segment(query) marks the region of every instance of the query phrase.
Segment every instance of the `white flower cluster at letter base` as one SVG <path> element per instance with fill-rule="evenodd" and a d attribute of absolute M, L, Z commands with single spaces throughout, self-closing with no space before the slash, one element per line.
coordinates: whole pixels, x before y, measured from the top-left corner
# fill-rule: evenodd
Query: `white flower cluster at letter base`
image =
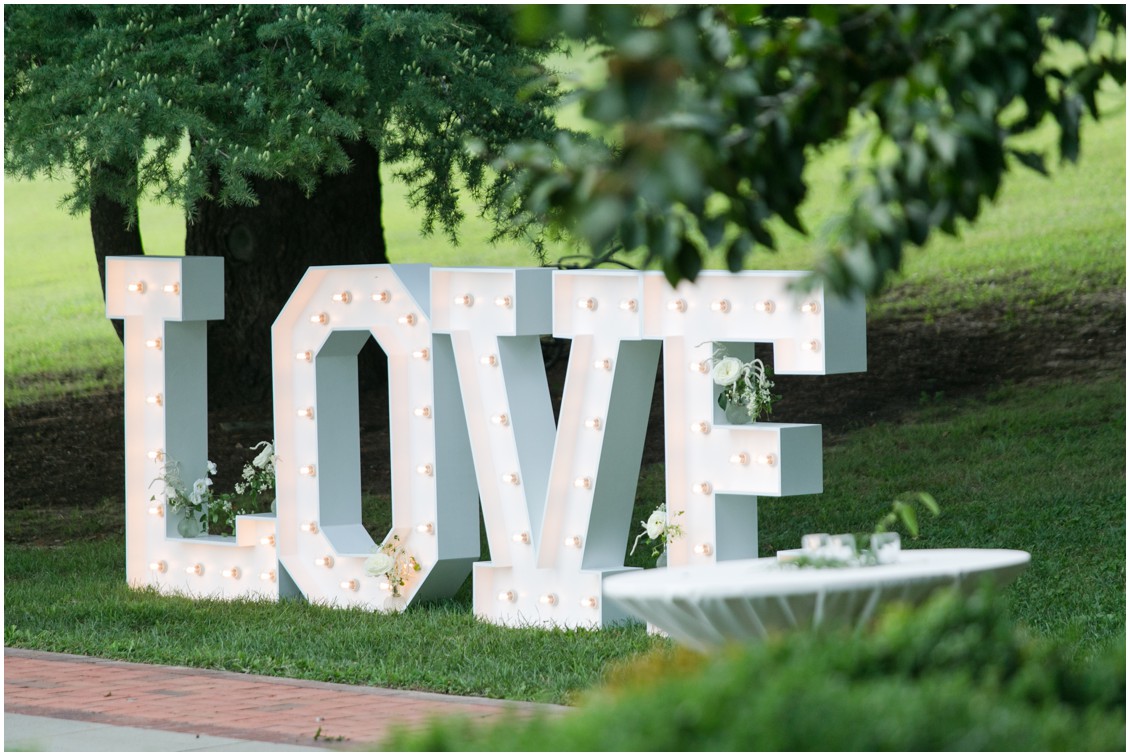
<path fill-rule="evenodd" d="M 645 530 L 639 534 L 634 542 L 629 555 L 633 554 L 641 538 L 646 536 L 649 541 L 653 543 L 653 549 L 652 556 L 657 557 L 662 553 L 666 546 L 682 535 L 682 529 L 680 525 L 672 525 L 668 523 L 666 505 L 664 501 L 650 516 L 647 521 L 640 521 Z M 677 515 L 683 515 L 682 510 Z"/>
<path fill-rule="evenodd" d="M 414 557 L 406 553 L 400 542 L 399 536 L 393 535 L 392 540 L 382 546 L 366 560 L 364 568 L 368 575 L 376 577 L 383 577 L 387 580 L 392 597 L 400 598 L 400 588 L 404 586 L 413 573 L 419 571 L 421 567 Z"/>

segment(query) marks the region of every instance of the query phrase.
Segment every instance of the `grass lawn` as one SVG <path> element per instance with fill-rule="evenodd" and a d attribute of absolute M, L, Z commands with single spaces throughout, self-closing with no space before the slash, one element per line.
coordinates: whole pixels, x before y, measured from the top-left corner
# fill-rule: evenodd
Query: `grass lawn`
<path fill-rule="evenodd" d="M 1067 654 L 1085 656 L 1123 631 L 1125 612 L 1125 388 L 1119 380 L 1094 383 L 999 389 L 987 401 L 925 406 L 901 423 L 866 427 L 825 451 L 826 492 L 819 496 L 759 499 L 761 553 L 797 546 L 801 533 L 867 530 L 887 510 L 891 493 L 919 489 L 933 492 L 943 508 L 941 517 L 925 519 L 922 538 L 909 547 L 1008 547 L 1031 551 L 1033 565 L 1002 595 L 1016 620 L 1038 636 L 1059 642 Z M 575 692 L 594 686 L 614 662 L 666 647 L 669 642 L 648 636 L 640 624 L 598 631 L 512 630 L 476 621 L 471 614 L 469 582 L 455 600 L 391 616 L 297 602 L 198 601 L 127 589 L 123 575 L 124 544 L 118 538 L 51 549 L 9 545 L 5 552 L 5 641 L 6 645 L 150 662 L 534 701 L 569 702 Z M 662 467 L 645 471 L 632 520 L 643 520 L 664 496 Z M 642 548 L 627 563 L 643 567 L 650 558 Z"/>

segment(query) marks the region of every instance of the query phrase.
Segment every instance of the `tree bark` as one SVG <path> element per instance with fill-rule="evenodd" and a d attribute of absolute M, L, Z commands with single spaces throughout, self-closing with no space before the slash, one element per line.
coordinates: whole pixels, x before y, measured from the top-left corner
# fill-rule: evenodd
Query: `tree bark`
<path fill-rule="evenodd" d="M 96 164 L 92 169 L 92 183 L 96 190 L 91 204 L 90 213 L 91 232 L 104 301 L 106 292 L 106 280 L 105 261 L 107 256 L 144 255 L 136 207 L 131 208 L 96 192 L 97 188 L 106 180 L 119 179 L 130 170 L 106 164 Z M 124 320 L 114 318 L 112 322 L 119 339 L 123 340 Z"/>
<path fill-rule="evenodd" d="M 208 341 L 209 406 L 213 408 L 263 404 L 272 395 L 270 327 L 308 267 L 316 265 L 370 264 L 387 262 L 381 215 L 381 190 L 378 152 L 366 142 L 344 144 L 354 166 L 347 174 L 322 177 L 314 194 L 307 199 L 298 185 L 280 180 L 257 180 L 252 185 L 260 201 L 256 207 L 221 206 L 215 201 L 200 201 L 196 220 L 187 226 L 185 254 L 220 256 L 225 259 L 225 321 L 209 324 Z M 384 386 L 383 353 L 369 345 L 362 353 L 362 379 L 375 375 Z"/>

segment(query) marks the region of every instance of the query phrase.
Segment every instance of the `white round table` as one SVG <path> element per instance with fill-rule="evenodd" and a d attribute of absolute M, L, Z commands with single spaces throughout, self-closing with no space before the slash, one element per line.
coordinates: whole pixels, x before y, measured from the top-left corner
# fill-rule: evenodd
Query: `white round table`
<path fill-rule="evenodd" d="M 608 577 L 604 583 L 605 597 L 620 603 L 626 610 L 667 633 L 674 641 L 703 652 L 729 642 L 765 637 L 778 631 L 811 628 L 833 623 L 858 627 L 869 621 L 883 604 L 894 601 L 918 604 L 938 589 L 952 586 L 972 592 L 987 576 L 1000 585 L 1013 581 L 1026 567 L 1031 558 L 1028 552 L 998 549 L 903 550 L 895 564 L 868 567 L 802 568 L 781 565 L 776 558 L 730 561 L 708 565 L 639 571 Z"/>

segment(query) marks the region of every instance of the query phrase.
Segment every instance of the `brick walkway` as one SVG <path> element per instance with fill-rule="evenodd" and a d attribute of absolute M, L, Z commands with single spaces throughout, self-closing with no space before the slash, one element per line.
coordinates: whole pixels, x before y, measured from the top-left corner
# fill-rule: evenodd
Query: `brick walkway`
<path fill-rule="evenodd" d="M 513 713 L 520 716 L 567 711 L 566 707 L 462 697 L 259 676 L 220 671 L 158 666 L 16 649 L 5 649 L 4 709 L 11 713 L 252 740 L 351 750 L 380 742 L 394 723 L 415 728 L 435 717 L 454 715 L 482 719 Z"/>

